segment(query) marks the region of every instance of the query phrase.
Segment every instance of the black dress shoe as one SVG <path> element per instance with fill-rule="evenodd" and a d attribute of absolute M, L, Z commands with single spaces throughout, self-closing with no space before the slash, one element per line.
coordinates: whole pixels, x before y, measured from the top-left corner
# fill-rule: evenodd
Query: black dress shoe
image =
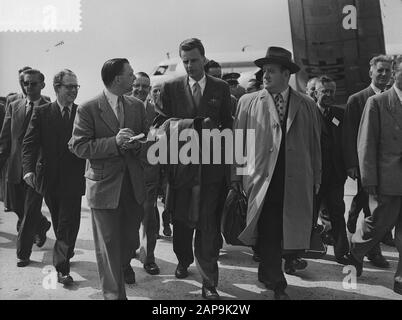
<path fill-rule="evenodd" d="M 132 266 L 128 266 L 124 268 L 124 280 L 126 284 L 135 284 L 135 273 L 131 267 Z"/>
<path fill-rule="evenodd" d="M 177 266 L 175 273 L 176 278 L 182 279 L 187 277 L 188 276 L 188 272 L 187 267 L 186 267 L 179 263 Z"/>
<path fill-rule="evenodd" d="M 28 259 L 17 259 L 17 267 L 24 267 L 30 264 L 30 260 Z"/>
<path fill-rule="evenodd" d="M 35 241 L 36 245 L 40 248 L 44 245 L 47 239 L 46 234 L 46 232 L 50 229 L 51 225 L 52 224 L 48 221 L 46 221 L 41 229 L 41 231 L 36 235 L 35 236 Z"/>
<path fill-rule="evenodd" d="M 335 257 L 335 260 L 340 264 L 344 265 L 348 265 L 350 261 L 347 255 L 346 255 L 339 257 Z"/>
<path fill-rule="evenodd" d="M 209 287 L 203 286 L 202 289 L 202 297 L 207 300 L 219 300 L 220 298 L 220 297 L 215 287 Z"/>
<path fill-rule="evenodd" d="M 285 291 L 284 289 L 277 289 L 279 290 L 274 290 L 274 299 L 277 300 L 291 300 L 289 296 Z"/>
<path fill-rule="evenodd" d="M 356 276 L 359 277 L 361 276 L 363 269 L 363 262 L 358 261 L 350 252 L 347 256 L 348 260 L 349 260 L 348 265 L 351 265 L 355 267 L 356 271 Z"/>
<path fill-rule="evenodd" d="M 375 254 L 377 255 L 369 256 L 368 257 L 368 258 L 371 264 L 379 268 L 389 268 L 390 266 L 389 262 L 386 260 L 384 256 L 380 254 Z"/>
<path fill-rule="evenodd" d="M 143 266 L 147 273 L 151 275 L 156 275 L 160 273 L 160 270 L 158 266 L 155 262 L 151 262 L 151 263 L 144 264 L 144 266 Z"/>
<path fill-rule="evenodd" d="M 170 225 L 165 225 L 163 228 L 163 234 L 168 237 L 172 236 L 172 231 Z"/>
<path fill-rule="evenodd" d="M 394 284 L 394 286 L 393 291 L 398 294 L 402 295 L 402 282 L 395 281 Z"/>
<path fill-rule="evenodd" d="M 68 274 L 64 275 L 60 272 L 59 271 L 57 276 L 58 278 L 58 282 L 64 285 L 65 286 L 69 286 L 73 284 L 73 278 Z"/>
<path fill-rule="evenodd" d="M 296 258 L 294 259 L 286 259 L 284 269 L 285 269 L 285 273 L 290 274 L 290 275 L 295 273 L 297 269 L 298 270 L 304 270 L 307 266 L 308 264 L 306 260 L 300 258 Z"/>

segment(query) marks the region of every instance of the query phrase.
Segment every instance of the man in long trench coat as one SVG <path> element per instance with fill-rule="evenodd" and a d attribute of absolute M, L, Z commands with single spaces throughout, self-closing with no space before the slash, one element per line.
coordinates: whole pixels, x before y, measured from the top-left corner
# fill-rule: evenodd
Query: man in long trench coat
<path fill-rule="evenodd" d="M 291 60 L 291 52 L 279 47 L 269 47 L 266 57 L 256 60 L 255 64 L 264 69 L 264 90 L 243 96 L 240 100 L 233 129 L 255 129 L 255 142 L 247 140 L 246 164 L 243 168 L 238 164 L 233 165 L 232 184 L 235 189 L 242 186 L 248 196 L 247 226 L 238 238 L 249 246 L 258 243 L 261 259 L 258 271 L 258 279 L 275 293 L 275 299 L 290 299 L 285 290 L 287 283 L 282 270 L 282 250 L 301 250 L 309 248 L 313 217 L 313 193 L 318 192 L 321 179 L 321 157 L 318 121 L 313 100 L 289 87 L 288 82 L 291 74 L 299 71 L 299 67 Z M 246 170 L 239 174 L 240 169 Z M 236 141 L 236 148 L 240 142 Z"/>

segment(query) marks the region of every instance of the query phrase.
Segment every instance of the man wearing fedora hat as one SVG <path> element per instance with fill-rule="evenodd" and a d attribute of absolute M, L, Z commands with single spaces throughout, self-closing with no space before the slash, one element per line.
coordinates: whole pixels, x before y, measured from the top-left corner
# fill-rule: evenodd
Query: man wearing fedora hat
<path fill-rule="evenodd" d="M 291 88 L 288 83 L 291 74 L 298 72 L 300 68 L 292 61 L 290 52 L 281 47 L 269 47 L 266 56 L 255 61 L 256 65 L 263 69 L 263 90 L 245 95 L 239 101 L 238 110 L 233 129 L 255 129 L 255 141 L 246 141 L 246 161 L 245 175 L 238 175 L 239 164 L 233 165 L 232 178 L 232 187 L 237 189 L 242 188 L 248 193 L 247 226 L 238 238 L 247 245 L 258 244 L 261 260 L 258 271 L 258 280 L 275 293 L 275 299 L 290 299 L 285 290 L 287 283 L 282 270 L 282 250 L 302 250 L 309 248 L 313 217 L 313 193 L 319 190 L 321 178 L 321 160 L 320 139 L 317 115 L 313 100 Z"/>

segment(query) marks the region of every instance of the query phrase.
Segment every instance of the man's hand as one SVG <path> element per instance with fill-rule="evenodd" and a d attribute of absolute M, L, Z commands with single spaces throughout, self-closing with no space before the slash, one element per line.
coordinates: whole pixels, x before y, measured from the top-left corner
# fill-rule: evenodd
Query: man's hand
<path fill-rule="evenodd" d="M 373 197 L 377 196 L 377 187 L 375 186 L 367 186 L 369 187 L 364 187 L 364 190 L 370 195 L 375 196 Z"/>
<path fill-rule="evenodd" d="M 347 170 L 347 174 L 351 179 L 356 180 L 356 178 L 359 178 L 359 171 L 357 167 L 353 167 L 348 169 Z"/>
<path fill-rule="evenodd" d="M 134 131 L 128 128 L 123 128 L 122 130 L 121 128 L 116 136 L 116 142 L 118 146 L 118 147 L 122 147 L 133 135 L 134 137 Z"/>
<path fill-rule="evenodd" d="M 315 184 L 314 187 L 314 191 L 316 195 L 319 193 L 320 188 L 320 184 Z"/>
<path fill-rule="evenodd" d="M 26 174 L 25 174 L 23 178 L 26 183 L 32 188 L 35 189 L 35 173 L 31 172 L 30 172 Z"/>
<path fill-rule="evenodd" d="M 212 120 L 212 119 L 208 117 L 204 119 L 202 123 L 202 129 L 212 129 L 217 128 L 217 126 L 214 120 Z"/>

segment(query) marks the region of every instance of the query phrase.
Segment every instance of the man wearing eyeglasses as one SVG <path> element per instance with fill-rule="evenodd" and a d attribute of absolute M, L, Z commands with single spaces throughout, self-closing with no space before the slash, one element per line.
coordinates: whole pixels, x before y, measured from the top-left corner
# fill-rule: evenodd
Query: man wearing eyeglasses
<path fill-rule="evenodd" d="M 18 216 L 17 229 L 18 231 L 26 214 L 39 216 L 38 223 L 34 231 L 36 239 L 35 240 L 38 247 L 42 247 L 46 240 L 46 233 L 51 224 L 41 213 L 42 197 L 26 184 L 22 178 L 22 141 L 29 123 L 34 107 L 48 103 L 41 95 L 41 90 L 45 87 L 44 76 L 39 70 L 30 69 L 24 72 L 23 84 L 27 94 L 26 98 L 12 102 L 7 109 L 0 137 L 0 170 L 4 165 L 8 158 L 9 160 L 6 177 L 7 181 L 15 194 L 15 199 L 14 210 Z M 21 256 L 17 249 L 17 267 L 23 267 L 29 264 L 29 257 Z"/>
<path fill-rule="evenodd" d="M 24 81 L 24 72 L 33 68 L 26 66 L 18 70 L 18 81 L 21 88 L 21 92 L 17 93 L 9 94 L 7 97 L 5 106 L 4 110 L 6 111 L 12 102 L 26 98 L 27 93 L 23 83 Z M 18 201 L 16 201 L 14 191 L 14 189 L 11 185 L 9 188 L 8 184 L 5 184 L 5 188 L 4 203 L 5 211 L 13 211 L 16 202 L 18 206 Z M 50 101 L 50 97 L 43 95 L 42 96 L 45 100 Z M 4 165 L 3 171 L 6 172 L 7 170 L 7 165 Z M 4 123 L 1 121 L 1 125 Z M 19 223 L 18 226 L 19 229 Z"/>
<path fill-rule="evenodd" d="M 80 223 L 81 203 L 81 198 L 85 191 L 84 171 L 85 167 L 85 160 L 78 158 L 69 150 L 68 143 L 72 135 L 72 129 L 77 107 L 74 103 L 77 96 L 79 87 L 76 76 L 71 70 L 63 69 L 54 76 L 53 85 L 56 95 L 56 100 L 34 109 L 32 118 L 23 141 L 22 152 L 23 175 L 25 182 L 43 196 L 51 214 L 56 240 L 53 253 L 53 263 L 58 274 L 58 282 L 66 286 L 73 284 L 73 279 L 70 275 L 70 260 L 74 254 L 74 249 Z M 17 244 L 19 249 L 25 256 L 29 256 L 31 252 L 33 235 L 31 227 L 37 225 L 39 217 L 33 214 L 25 216 Z"/>

